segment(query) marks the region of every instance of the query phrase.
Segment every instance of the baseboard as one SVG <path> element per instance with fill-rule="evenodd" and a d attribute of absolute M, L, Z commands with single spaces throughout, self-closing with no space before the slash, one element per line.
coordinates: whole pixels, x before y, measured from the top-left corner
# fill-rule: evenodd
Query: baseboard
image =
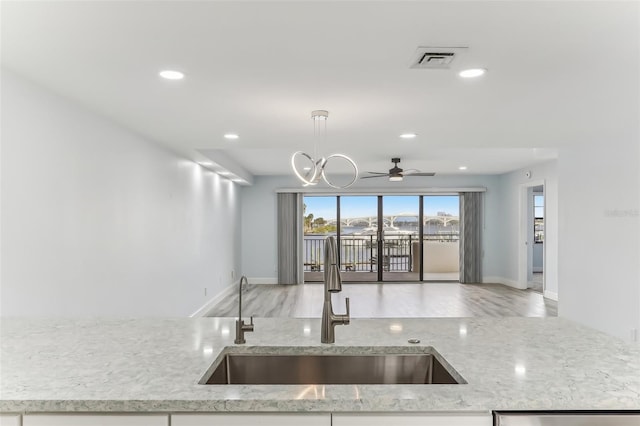
<path fill-rule="evenodd" d="M 543 267 L 532 267 L 532 272 L 535 273 L 542 273 L 544 272 Z"/>
<path fill-rule="evenodd" d="M 482 281 L 484 283 L 496 283 L 500 284 L 514 288 L 523 290 L 527 288 L 526 285 L 522 285 L 517 281 L 509 279 L 504 277 L 498 276 L 485 276 Z"/>
<path fill-rule="evenodd" d="M 556 301 L 558 301 L 558 294 L 554 292 L 548 291 L 544 291 L 543 296 L 543 297 Z"/>
<path fill-rule="evenodd" d="M 207 315 L 214 306 L 220 302 L 225 298 L 231 295 L 235 291 L 237 291 L 239 283 L 239 280 L 238 280 L 228 286 L 208 301 L 189 317 L 194 318 L 206 317 Z"/>
<path fill-rule="evenodd" d="M 251 277 L 247 278 L 249 284 L 278 284 L 278 280 L 277 277 Z"/>

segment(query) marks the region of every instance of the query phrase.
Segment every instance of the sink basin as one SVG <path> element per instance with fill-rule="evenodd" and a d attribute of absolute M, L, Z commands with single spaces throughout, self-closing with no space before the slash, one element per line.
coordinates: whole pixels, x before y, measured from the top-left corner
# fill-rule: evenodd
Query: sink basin
<path fill-rule="evenodd" d="M 273 348 L 270 352 L 263 347 L 255 349 L 260 352 L 245 351 L 239 352 L 231 351 L 234 347 L 223 351 L 202 378 L 199 384 L 218 385 L 238 384 L 247 385 L 290 385 L 313 384 L 452 384 L 467 383 L 433 348 L 422 348 L 421 352 L 406 353 L 407 348 L 382 348 L 378 347 L 366 348 L 339 348 L 339 352 L 326 351 L 321 348 Z"/>

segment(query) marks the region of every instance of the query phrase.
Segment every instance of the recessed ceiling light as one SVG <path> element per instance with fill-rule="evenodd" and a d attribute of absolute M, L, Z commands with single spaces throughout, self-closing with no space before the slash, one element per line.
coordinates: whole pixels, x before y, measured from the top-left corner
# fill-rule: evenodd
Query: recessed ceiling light
<path fill-rule="evenodd" d="M 391 332 L 400 332 L 404 329 L 403 328 L 402 324 L 391 324 L 389 328 Z"/>
<path fill-rule="evenodd" d="M 476 68 L 472 69 L 469 69 L 463 70 L 459 72 L 459 76 L 465 78 L 472 78 L 481 76 L 485 74 L 486 73 L 486 69 L 480 68 Z"/>
<path fill-rule="evenodd" d="M 224 135 L 224 138 L 232 140 L 238 139 L 240 135 L 232 133 L 228 133 Z"/>
<path fill-rule="evenodd" d="M 461 166 L 457 169 L 462 170 L 467 170 L 467 166 Z"/>
<path fill-rule="evenodd" d="M 407 139 L 412 139 L 418 136 L 414 133 L 405 133 L 400 135 L 400 138 Z"/>
<path fill-rule="evenodd" d="M 182 72 L 174 70 L 164 70 L 159 73 L 159 74 L 162 78 L 170 80 L 179 80 L 183 79 L 185 75 Z"/>

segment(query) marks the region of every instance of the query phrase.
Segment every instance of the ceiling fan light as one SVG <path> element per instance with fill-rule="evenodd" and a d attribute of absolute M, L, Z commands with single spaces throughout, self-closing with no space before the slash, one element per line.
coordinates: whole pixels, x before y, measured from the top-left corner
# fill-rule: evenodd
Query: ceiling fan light
<path fill-rule="evenodd" d="M 389 177 L 389 181 L 396 182 L 403 181 L 403 176 L 399 175 L 395 176 L 391 176 Z"/>

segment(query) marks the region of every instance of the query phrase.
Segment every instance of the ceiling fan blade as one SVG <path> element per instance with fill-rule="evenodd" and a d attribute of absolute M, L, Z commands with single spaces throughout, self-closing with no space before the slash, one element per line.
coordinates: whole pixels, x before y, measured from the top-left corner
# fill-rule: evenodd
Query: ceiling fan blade
<path fill-rule="evenodd" d="M 374 172 L 369 171 L 365 173 L 368 173 L 373 174 L 384 175 L 388 175 L 388 172 L 375 172 Z"/>
<path fill-rule="evenodd" d="M 389 175 L 387 174 L 379 174 L 381 175 L 365 176 L 361 177 L 361 179 L 375 178 L 386 177 Z"/>
<path fill-rule="evenodd" d="M 416 173 L 405 173 L 404 175 L 405 177 L 410 176 L 435 176 L 435 173 L 431 172 L 420 172 Z"/>

